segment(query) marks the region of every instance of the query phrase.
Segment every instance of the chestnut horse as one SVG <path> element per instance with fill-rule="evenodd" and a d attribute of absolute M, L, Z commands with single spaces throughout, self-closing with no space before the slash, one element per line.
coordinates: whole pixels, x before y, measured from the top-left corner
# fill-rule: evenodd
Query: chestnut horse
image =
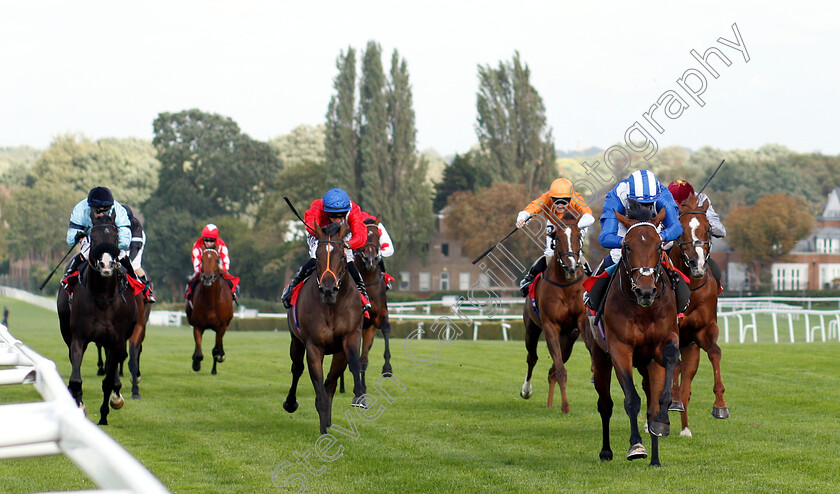
<path fill-rule="evenodd" d="M 200 279 L 192 298 L 186 302 L 186 316 L 194 331 L 195 349 L 192 358 L 193 362 L 192 369 L 199 372 L 203 360 L 202 345 L 202 337 L 205 330 L 210 329 L 216 332 L 215 346 L 212 351 L 213 363 L 211 374 L 217 374 L 217 364 L 225 361 L 225 354 L 223 346 L 223 338 L 227 328 L 233 316 L 233 296 L 229 289 L 228 285 L 222 276 L 222 270 L 218 252 L 212 249 L 204 249 L 201 260 Z"/>
<path fill-rule="evenodd" d="M 392 372 L 390 361 L 389 337 L 391 329 L 387 305 L 386 288 L 384 274 L 379 267 L 379 262 L 381 258 L 378 227 L 379 220 L 365 220 L 368 233 L 367 241 L 363 247 L 356 252 L 354 261 L 362 277 L 370 299 L 371 309 L 369 313 L 370 318 L 365 320 L 363 324 L 363 337 L 361 363 L 361 374 L 364 382 L 368 362 L 369 352 L 372 346 L 376 329 L 380 329 L 384 342 L 384 364 L 382 370 L 382 375 L 391 376 Z"/>
<path fill-rule="evenodd" d="M 92 225 L 89 235 L 90 247 L 87 263 L 80 268 L 79 280 L 73 291 L 72 303 L 64 289 L 60 288 L 57 297 L 57 308 L 62 336 L 69 349 L 69 356 L 72 368 L 68 389 L 78 405 L 84 409 L 81 370 L 81 366 L 85 350 L 91 341 L 104 346 L 106 355 L 105 374 L 102 382 L 103 400 L 100 410 L 100 425 L 108 425 L 109 402 L 114 409 L 120 409 L 125 402 L 120 394 L 121 384 L 118 373 L 118 367 L 126 357 L 126 343 L 138 319 L 136 298 L 124 278 L 119 275 L 119 262 L 118 233 L 113 214 L 96 217 L 91 213 Z"/>
<path fill-rule="evenodd" d="M 692 193 L 680 206 L 679 218 L 684 231 L 669 254 L 674 266 L 690 278 L 690 304 L 679 323 L 679 329 L 681 361 L 674 375 L 672 394 L 674 399 L 670 410 L 681 411 L 681 436 L 692 436 L 688 424 L 688 408 L 691 395 L 691 383 L 698 369 L 700 347 L 706 352 L 713 368 L 714 382 L 713 390 L 715 399 L 711 414 L 714 418 L 725 419 L 730 415 L 723 396 L 725 388 L 722 382 L 720 366 L 721 350 L 717 343 L 719 332 L 717 321 L 717 307 L 718 285 L 711 273 L 708 264 L 710 253 L 710 228 L 706 213 L 709 204 L 698 205 L 698 197 Z"/>
<path fill-rule="evenodd" d="M 661 238 L 657 228 L 665 216 L 664 208 L 651 220 L 652 213 L 631 200 L 628 210 L 628 217 L 616 212 L 617 220 L 627 228 L 623 243 L 621 259 L 606 294 L 605 308 L 602 319 L 603 329 L 590 327 L 584 337 L 591 354 L 595 386 L 598 393 L 598 409 L 602 423 L 602 448 L 599 456 L 602 461 L 613 459 L 609 438 L 609 425 L 613 404 L 610 394 L 610 371 L 614 368 L 617 379 L 625 395 L 624 406 L 630 422 L 630 448 L 626 456 L 630 460 L 648 457 L 638 428 L 638 417 L 641 407 L 641 401 L 633 382 L 633 367 L 637 368 L 642 376 L 642 385 L 647 398 L 647 419 L 651 436 L 651 466 L 659 466 L 658 437 L 668 436 L 670 431 L 668 408 L 671 402 L 671 387 L 664 384 L 670 383 L 679 357 L 676 301 L 673 288 L 668 282 L 670 277 L 663 271 Z"/>
<path fill-rule="evenodd" d="M 326 434 L 331 424 L 331 408 L 338 378 L 348 365 L 354 379 L 354 397 L 350 405 L 366 408 L 364 395 L 366 388 L 361 376 L 360 351 L 363 315 L 360 294 L 347 269 L 344 240 L 349 230 L 346 223 L 338 224 L 332 223 L 321 229 L 316 223 L 313 229 L 318 242 L 316 253 L 316 271 L 300 285 L 295 304 L 288 312 L 288 326 L 291 334 L 290 355 L 292 362 L 292 384 L 282 407 L 289 413 L 295 412 L 299 406 L 296 397 L 297 385 L 304 368 L 304 355 L 315 392 L 315 406 L 319 416 L 321 434 Z M 323 376 L 323 356 L 332 354 L 333 359 L 326 381 Z"/>
<path fill-rule="evenodd" d="M 581 251 L 583 240 L 574 215 L 567 212 L 556 227 L 553 236 L 553 255 L 546 270 L 538 280 L 533 282 L 538 284 L 534 290 L 536 308 L 530 301 L 526 300 L 523 316 L 525 327 L 525 343 L 528 354 L 527 358 L 528 370 L 520 394 L 524 399 L 530 398 L 533 392 L 531 383 L 532 371 L 538 359 L 537 348 L 540 335 L 543 332 L 553 363 L 548 373 L 549 389 L 547 407 L 552 409 L 555 384 L 559 382 L 562 400 L 561 411 L 567 414 L 570 409 L 566 392 L 567 373 L 564 363 L 568 360 L 581 329 L 589 328 L 582 296 L 584 275 Z"/>

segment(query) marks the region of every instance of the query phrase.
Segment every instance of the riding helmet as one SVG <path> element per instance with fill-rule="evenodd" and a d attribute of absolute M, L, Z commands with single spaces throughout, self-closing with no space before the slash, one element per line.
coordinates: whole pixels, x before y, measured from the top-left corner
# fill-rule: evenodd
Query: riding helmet
<path fill-rule="evenodd" d="M 333 188 L 326 192 L 323 197 L 322 200 L 324 211 L 328 213 L 339 213 L 348 212 L 351 208 L 351 202 L 349 196 L 344 190 L 337 188 Z"/>
<path fill-rule="evenodd" d="M 660 198 L 661 190 L 661 185 L 658 180 L 652 172 L 648 170 L 637 170 L 632 173 L 628 179 L 630 191 L 627 198 L 642 203 L 651 203 L 655 202 Z"/>
<path fill-rule="evenodd" d="M 214 224 L 207 224 L 202 231 L 202 237 L 207 238 L 218 239 L 219 237 L 218 227 Z"/>
<path fill-rule="evenodd" d="M 685 201 L 690 195 L 696 193 L 690 183 L 683 179 L 679 179 L 679 180 L 672 182 L 667 186 L 675 201 L 678 205 Z"/>
<path fill-rule="evenodd" d="M 99 186 L 90 190 L 87 201 L 89 207 L 95 208 L 113 207 L 114 201 L 111 191 L 105 187 Z"/>

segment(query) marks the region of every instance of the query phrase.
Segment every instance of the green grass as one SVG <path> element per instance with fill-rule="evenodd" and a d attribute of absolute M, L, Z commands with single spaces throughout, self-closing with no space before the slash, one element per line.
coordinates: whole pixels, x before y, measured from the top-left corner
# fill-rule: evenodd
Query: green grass
<path fill-rule="evenodd" d="M 437 359 L 423 368 L 407 358 L 403 340 L 392 341 L 393 366 L 406 391 L 388 388 L 395 402 L 380 401 L 369 410 L 383 414 L 369 423 L 353 414 L 359 437 L 354 440 L 337 432 L 328 454 L 343 454 L 328 464 L 314 456 L 319 427 L 312 386 L 305 371 L 299 390 L 300 410 L 291 415 L 280 407 L 290 384 L 287 332 L 231 332 L 224 338 L 227 357 L 216 377 L 209 374 L 210 341 L 205 341 L 205 368 L 199 373 L 191 372 L 192 334 L 187 328 L 150 327 L 143 351 L 142 399 L 111 413 L 106 431 L 176 493 L 257 493 L 292 492 L 301 485 L 296 481 L 283 490 L 272 483 L 272 472 L 286 461 L 292 466 L 276 475 L 278 482 L 300 472 L 308 481 L 308 492 L 716 492 L 836 492 L 840 486 L 840 430 L 837 426 L 840 379 L 839 343 L 724 344 L 722 370 L 731 419 L 718 421 L 709 416 L 713 400 L 710 362 L 703 356 L 691 403 L 692 439 L 678 436 L 679 415 L 672 413 L 672 437 L 660 440 L 661 470 L 647 467 L 648 460 L 629 462 L 623 459 L 629 445 L 629 426 L 622 404 L 623 398 L 613 378 L 612 446 L 616 459 L 605 464 L 598 460 L 601 433 L 595 391 L 589 383 L 589 358 L 583 345 L 578 343 L 568 364 L 571 414 L 546 409 L 548 352 L 541 342 L 531 401 L 518 396 L 526 368 L 523 342 L 457 341 L 441 348 Z M 94 487 L 67 459 L 59 457 L 0 461 L 0 492 L 11 493 L 87 489 Z M 55 314 L 11 300 L 0 299 L 11 310 L 10 325 L 14 335 L 48 358 L 54 359 L 66 381 L 70 368 Z M 101 390 L 90 348 L 82 371 L 89 418 L 97 422 Z M 40 401 L 32 387 L 6 386 L 0 388 L 0 403 Z M 347 428 L 350 394 L 337 395 L 333 409 L 333 424 Z M 430 359 L 435 353 L 434 341 L 424 340 L 412 346 L 417 359 Z M 294 456 L 309 451 L 312 468 L 323 469 L 319 476 L 305 471 Z M 370 369 L 381 368 L 382 341 L 376 340 Z"/>

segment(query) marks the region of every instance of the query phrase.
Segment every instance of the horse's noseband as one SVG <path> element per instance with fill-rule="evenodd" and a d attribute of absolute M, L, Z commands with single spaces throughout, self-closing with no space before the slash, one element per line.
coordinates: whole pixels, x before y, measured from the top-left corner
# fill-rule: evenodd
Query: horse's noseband
<path fill-rule="evenodd" d="M 555 230 L 552 235 L 551 249 L 555 251 L 556 262 L 558 262 L 564 270 L 572 270 L 572 266 L 567 266 L 565 262 L 563 261 L 564 257 L 569 257 L 575 264 L 574 268 L 575 270 L 581 265 L 581 254 L 583 243 L 583 239 L 579 237 L 579 245 L 577 251 L 569 251 L 560 253 L 556 252 L 557 236 L 557 231 Z"/>
<path fill-rule="evenodd" d="M 331 252 L 330 246 L 335 245 L 339 246 L 339 251 L 340 255 L 344 256 L 344 242 L 331 240 L 331 235 L 328 240 L 318 240 L 319 244 L 323 243 L 328 244 L 327 249 L 328 258 L 327 261 L 327 268 L 316 280 L 320 291 L 322 287 L 322 281 L 324 276 L 328 273 L 332 274 L 336 281 L 336 287 L 339 291 L 341 287 L 341 280 L 345 271 L 343 269 L 340 275 L 332 271 L 329 265 L 329 259 Z M 346 266 L 343 266 L 346 271 Z"/>
<path fill-rule="evenodd" d="M 622 252 L 621 261 L 624 265 L 629 277 L 631 291 L 636 292 L 640 278 L 648 276 L 653 278 L 654 286 L 658 284 L 662 273 L 661 263 L 659 262 L 653 267 L 647 266 L 635 267 L 631 267 L 627 259 L 627 245 L 622 246 Z M 656 229 L 656 226 L 648 222 L 642 222 L 634 224 L 626 232 L 637 226 L 647 225 Z M 661 257 L 661 242 L 657 249 Z M 633 274 L 638 272 L 638 275 L 634 277 Z M 657 230 L 656 235 L 660 236 Z"/>

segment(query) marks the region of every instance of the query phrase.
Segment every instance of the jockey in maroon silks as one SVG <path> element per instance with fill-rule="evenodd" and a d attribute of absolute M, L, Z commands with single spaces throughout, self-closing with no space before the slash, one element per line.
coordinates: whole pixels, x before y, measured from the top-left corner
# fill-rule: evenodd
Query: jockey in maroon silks
<path fill-rule="evenodd" d="M 361 276 L 353 261 L 354 257 L 353 250 L 362 248 L 367 240 L 367 229 L 364 223 L 361 210 L 358 205 L 351 201 L 347 193 L 343 189 L 333 188 L 326 192 L 323 197 L 312 202 L 309 208 L 304 215 L 304 221 L 307 226 L 307 242 L 309 246 L 310 259 L 301 267 L 282 294 L 281 299 L 286 308 L 290 308 L 293 289 L 316 269 L 316 252 L 318 244 L 318 240 L 310 226 L 316 224 L 323 227 L 331 223 L 337 223 L 346 222 L 350 228 L 350 233 L 343 239 L 346 245 L 345 252 L 347 260 L 347 271 L 352 277 L 361 295 L 368 301 L 368 296 Z M 370 304 L 366 302 L 363 310 L 370 310 Z"/>

